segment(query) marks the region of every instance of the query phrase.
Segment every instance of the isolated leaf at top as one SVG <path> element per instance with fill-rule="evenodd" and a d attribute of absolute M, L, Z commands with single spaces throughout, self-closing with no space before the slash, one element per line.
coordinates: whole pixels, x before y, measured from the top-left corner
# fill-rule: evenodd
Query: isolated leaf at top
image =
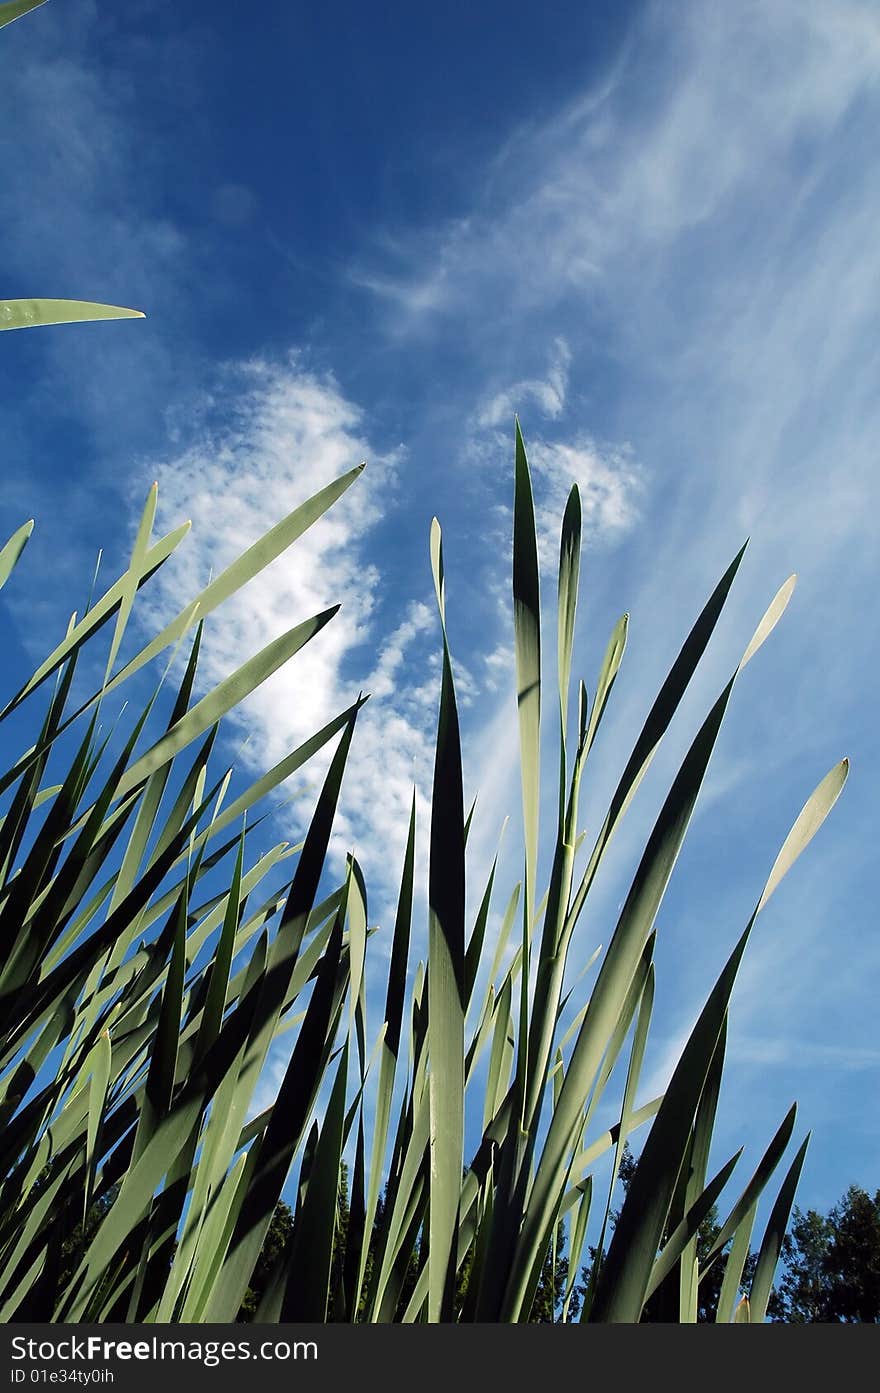
<path fill-rule="evenodd" d="M 0 28 L 1 28 L 44 4 L 47 0 L 8 0 L 7 3 L 0 4 Z"/>
<path fill-rule="evenodd" d="M 2 588 L 18 561 L 33 530 L 34 520 L 29 520 L 18 529 L 9 539 L 0 550 L 0 588 Z"/>
<path fill-rule="evenodd" d="M 9 330 L 56 324 L 121 319 L 146 318 L 142 311 L 107 304 L 67 299 L 17 299 L 0 301 L 0 330 Z"/>
<path fill-rule="evenodd" d="M 429 858 L 429 937 L 428 1004 L 430 1075 L 430 1175 L 428 1287 L 429 1320 L 451 1320 L 452 1271 L 456 1250 L 463 1152 L 464 1106 L 465 897 L 464 806 L 459 720 L 445 620 L 445 591 L 441 531 L 435 518 L 431 530 L 432 569 L 442 628 L 442 680 L 434 768 Z"/>

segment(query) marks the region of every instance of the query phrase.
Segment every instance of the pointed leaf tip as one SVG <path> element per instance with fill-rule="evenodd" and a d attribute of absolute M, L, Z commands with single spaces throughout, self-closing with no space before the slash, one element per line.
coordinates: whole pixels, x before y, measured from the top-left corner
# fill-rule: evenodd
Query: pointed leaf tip
<path fill-rule="evenodd" d="M 31 519 L 20 527 L 5 544 L 0 547 L 0 588 L 6 582 L 20 557 L 32 533 L 35 521 Z"/>
<path fill-rule="evenodd" d="M 845 757 L 827 773 L 806 802 L 791 829 L 775 861 L 758 906 L 758 911 L 764 907 L 788 871 L 819 830 L 842 792 L 849 772 L 849 760 Z"/>
<path fill-rule="evenodd" d="M 445 625 L 445 588 L 442 543 L 442 531 L 438 519 L 434 517 L 431 524 L 430 533 L 430 557 L 432 573 L 437 601 L 441 619 L 441 623 Z"/>
<path fill-rule="evenodd" d="M 778 623 L 787 607 L 795 588 L 798 575 L 792 574 L 780 587 L 761 619 L 744 654 L 739 666 L 740 672 L 761 647 Z"/>

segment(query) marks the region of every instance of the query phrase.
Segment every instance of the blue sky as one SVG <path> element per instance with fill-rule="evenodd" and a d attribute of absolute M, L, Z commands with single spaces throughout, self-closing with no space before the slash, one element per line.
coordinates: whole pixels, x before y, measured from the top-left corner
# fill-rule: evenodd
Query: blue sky
<path fill-rule="evenodd" d="M 734 666 L 775 588 L 794 570 L 801 579 L 786 617 L 740 683 L 676 877 L 661 911 L 653 1079 L 659 1083 L 757 897 L 777 849 L 808 793 L 843 753 L 853 773 L 830 822 L 759 923 L 734 1000 L 718 1160 L 745 1140 L 754 1158 L 795 1096 L 814 1135 L 799 1202 L 827 1207 L 851 1181 L 877 1186 L 876 859 L 871 831 L 880 766 L 877 745 L 878 354 L 880 171 L 872 155 L 880 110 L 880 17 L 870 0 L 588 5 L 387 6 L 198 3 L 54 1 L 4 32 L 0 151 L 6 194 L 0 237 L 5 295 L 90 298 L 143 308 L 147 321 L 4 335 L 2 527 L 37 516 L 23 581 L 0 613 L 0 632 L 17 666 L 46 645 L 86 588 L 97 547 L 119 564 L 150 480 L 159 479 L 162 519 L 194 518 L 194 537 L 155 590 L 158 612 L 322 483 L 366 457 L 368 471 L 328 520 L 222 613 L 209 636 L 205 674 L 217 677 L 295 620 L 342 599 L 339 619 L 250 704 L 232 735 L 256 768 L 276 758 L 363 687 L 375 694 L 359 730 L 335 849 L 357 848 L 378 916 L 397 877 L 412 783 L 428 791 L 439 667 L 426 542 L 433 513 L 444 523 L 450 624 L 465 722 L 468 790 L 479 794 L 473 861 L 487 866 L 504 814 L 513 814 L 506 873 L 516 875 L 517 770 L 507 611 L 513 412 L 518 410 L 532 461 L 546 560 L 570 481 L 582 485 L 586 539 L 576 667 L 591 688 L 608 633 L 623 609 L 632 613 L 629 646 L 586 793 L 585 822 L 594 829 L 647 708 L 695 614 L 747 534 L 752 539 L 727 612 L 691 694 L 629 817 L 574 947 L 582 961 L 608 936 L 643 840 L 695 726 Z"/>

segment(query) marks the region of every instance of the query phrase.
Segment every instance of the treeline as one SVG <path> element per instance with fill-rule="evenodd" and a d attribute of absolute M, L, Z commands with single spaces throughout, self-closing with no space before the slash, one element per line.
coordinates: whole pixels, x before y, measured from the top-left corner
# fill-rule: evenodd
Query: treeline
<path fill-rule="evenodd" d="M 880 1323 L 880 1189 L 872 1195 L 859 1185 L 851 1185 L 837 1204 L 825 1214 L 796 1207 L 784 1242 L 776 1284 L 768 1304 L 768 1318 L 775 1323 Z M 708 1270 L 699 1290 L 698 1321 L 714 1322 L 724 1271 L 726 1252 Z M 697 1248 L 701 1264 L 711 1251 L 720 1232 L 718 1210 L 713 1206 L 700 1228 Z M 662 1286 L 645 1306 L 642 1321 L 654 1322 L 666 1319 Z M 637 1163 L 625 1146 L 619 1175 L 625 1192 Z M 741 1291 L 746 1294 L 752 1281 L 757 1254 L 751 1253 L 744 1266 Z M 669 1318 L 677 1321 L 677 1293 L 674 1304 Z"/>
<path fill-rule="evenodd" d="M 796 1208 L 784 1243 L 779 1276 L 768 1306 L 768 1317 L 775 1323 L 880 1323 L 880 1190 L 871 1193 L 854 1184 L 826 1214 Z M 562 1319 L 576 1320 L 588 1295 L 597 1250 L 590 1249 L 590 1265 L 582 1268 L 579 1279 L 569 1291 L 569 1263 L 563 1249 L 548 1255 L 531 1310 L 530 1321 L 548 1323 Z M 237 1320 L 254 1321 L 274 1268 L 281 1259 L 293 1229 L 294 1211 L 285 1201 L 277 1206 Z M 333 1265 L 338 1280 L 332 1283 L 328 1320 L 350 1320 L 353 1315 L 335 1309 L 341 1289 L 350 1218 L 347 1169 L 344 1163 Z M 88 1222 L 75 1229 L 62 1255 L 62 1277 L 75 1271 L 86 1243 L 116 1196 L 113 1191 L 89 1213 Z M 699 1288 L 698 1322 L 714 1322 L 727 1258 L 724 1252 L 709 1269 Z M 644 1307 L 642 1322 L 678 1320 L 677 1293 L 665 1293 L 662 1284 Z M 716 1208 L 711 1209 L 699 1231 L 698 1253 L 701 1263 L 712 1250 L 721 1228 Z M 407 1304 L 421 1264 L 415 1251 L 402 1290 L 401 1303 Z M 625 1192 L 637 1164 L 627 1147 L 623 1154 L 619 1175 Z M 744 1267 L 741 1289 L 745 1294 L 751 1283 L 757 1254 L 751 1254 Z M 469 1265 L 466 1260 L 458 1277 L 463 1293 L 466 1289 Z M 382 1224 L 381 1200 L 375 1226 Z"/>

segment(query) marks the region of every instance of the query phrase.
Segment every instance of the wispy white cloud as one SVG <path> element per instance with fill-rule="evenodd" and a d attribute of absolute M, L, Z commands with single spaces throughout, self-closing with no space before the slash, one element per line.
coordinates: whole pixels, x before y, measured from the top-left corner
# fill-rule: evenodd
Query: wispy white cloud
<path fill-rule="evenodd" d="M 880 63 L 880 28 L 874 7 L 865 0 L 846 0 L 830 9 L 822 0 L 782 0 L 770 7 L 753 0 L 727 6 L 696 0 L 688 5 L 650 4 L 610 82 L 572 99 L 550 122 L 526 126 L 506 143 L 470 214 L 407 242 L 400 234 L 383 246 L 387 268 L 355 276 L 411 319 L 440 311 L 479 313 L 488 292 L 499 287 L 523 309 L 556 300 L 562 293 L 590 290 L 618 264 L 641 257 L 638 290 L 656 269 L 646 256 L 712 219 L 747 189 L 766 198 L 768 176 L 785 176 L 779 192 L 801 198 L 789 167 L 799 141 L 815 138 L 841 121 L 864 91 L 876 85 Z"/>
<path fill-rule="evenodd" d="M 552 576 L 558 561 L 560 525 L 571 486 L 577 484 L 581 499 L 583 534 L 587 542 L 612 541 L 624 535 L 636 520 L 644 476 L 629 444 L 601 444 L 581 429 L 566 428 L 568 388 L 572 354 L 566 339 L 559 337 L 551 345 L 547 370 L 543 377 L 524 379 L 505 387 L 489 386 L 473 413 L 465 454 L 474 461 L 499 460 L 498 471 L 510 472 L 511 430 L 514 413 L 529 420 L 527 445 L 535 502 L 539 557 L 543 571 Z M 509 556 L 511 541 L 511 512 L 503 503 L 494 508 L 497 546 L 493 550 L 496 555 Z M 534 420 L 560 423 L 551 439 L 535 430 Z M 497 668 L 500 656 L 497 646 L 485 661 Z"/>
<path fill-rule="evenodd" d="M 836 1072 L 841 1069 L 859 1071 L 880 1069 L 880 1049 L 841 1044 L 832 1040 L 820 1041 L 806 1041 L 799 1036 L 780 1037 L 752 1036 L 737 1042 L 730 1055 L 736 1062 L 750 1065 L 779 1067 L 783 1066 L 787 1069 L 818 1069 Z"/>
<path fill-rule="evenodd" d="M 257 360 L 228 369 L 216 394 L 203 400 L 197 438 L 172 457 L 149 465 L 159 480 L 162 515 L 178 520 L 182 514 L 193 517 L 192 539 L 158 583 L 159 600 L 170 607 L 196 591 L 239 552 L 318 488 L 367 457 L 370 465 L 354 487 L 286 553 L 228 602 L 206 630 L 201 669 L 204 683 L 218 681 L 282 631 L 336 603 L 342 607 L 326 628 L 239 709 L 232 720 L 248 737 L 243 757 L 249 765 L 265 768 L 310 735 L 363 690 L 373 694 L 358 721 L 333 841 L 337 864 L 346 850 L 357 851 L 379 896 L 388 892 L 399 877 L 413 786 L 420 787 L 422 813 L 430 775 L 432 700 L 408 671 L 415 654 L 424 663 L 435 639 L 433 612 L 421 598 L 399 598 L 400 621 L 386 638 L 374 620 L 385 586 L 381 570 L 367 555 L 376 556 L 375 532 L 394 496 L 397 460 L 372 450 L 359 412 L 331 376 L 315 374 L 295 356 L 280 364 Z M 300 828 L 308 817 L 325 761 L 316 760 L 296 783 L 304 799 L 289 812 Z"/>
<path fill-rule="evenodd" d="M 641 476 L 630 450 L 624 446 L 603 448 L 587 436 L 577 436 L 570 443 L 537 439 L 530 445 L 530 460 L 536 480 L 536 522 L 540 555 L 554 566 L 558 557 L 560 523 L 571 486 L 577 484 L 580 494 L 584 534 L 588 541 L 619 537 L 634 525 L 637 515 L 637 500 L 641 484 Z"/>
<path fill-rule="evenodd" d="M 565 407 L 571 352 L 564 338 L 557 338 L 553 345 L 550 363 L 545 378 L 520 381 L 514 385 L 490 394 L 478 410 L 476 424 L 478 428 L 497 427 L 502 424 L 508 425 L 516 412 L 522 412 L 527 405 L 534 404 L 543 416 L 554 419 L 560 416 Z"/>

